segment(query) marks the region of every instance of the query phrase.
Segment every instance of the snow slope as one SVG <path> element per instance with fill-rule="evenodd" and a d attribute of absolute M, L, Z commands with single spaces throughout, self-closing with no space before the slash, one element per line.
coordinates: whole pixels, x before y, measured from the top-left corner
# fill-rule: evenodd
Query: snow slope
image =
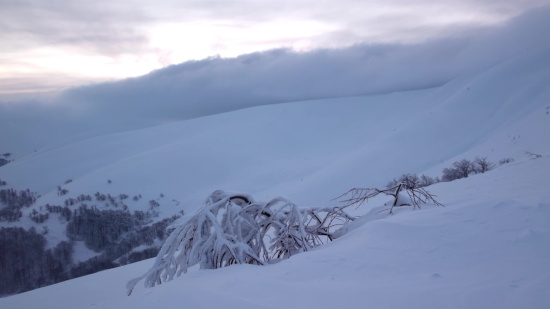
<path fill-rule="evenodd" d="M 447 207 L 408 212 L 380 220 L 360 220 L 364 224 L 334 243 L 268 267 L 237 266 L 213 271 L 194 271 L 171 283 L 148 290 L 137 290 L 131 298 L 124 297 L 124 282 L 145 272 L 151 260 L 73 280 L 0 300 L 1 308 L 26 308 L 39 302 L 45 308 L 63 307 L 84 308 L 92 306 L 149 308 L 156 304 L 172 307 L 185 305 L 197 308 L 219 305 L 250 307 L 333 307 L 337 305 L 370 305 L 376 308 L 488 308 L 545 308 L 549 306 L 549 252 L 548 237 L 550 166 L 550 60 L 546 52 L 524 52 L 483 71 L 470 73 L 441 87 L 418 91 L 290 103 L 258 107 L 150 128 L 86 139 L 37 152 L 0 168 L 0 178 L 16 189 L 30 188 L 42 195 L 34 207 L 46 204 L 61 204 L 66 198 L 98 191 L 113 194 L 143 195 L 143 200 L 127 202 L 131 210 L 145 210 L 149 199 L 158 199 L 162 218 L 183 210 L 191 214 L 207 195 L 217 189 L 249 192 L 261 201 L 280 194 L 303 206 L 335 204 L 330 199 L 355 186 L 383 186 L 387 181 L 404 173 L 424 173 L 439 177 L 442 168 L 459 159 L 485 155 L 492 161 L 510 157 L 516 161 L 489 173 L 429 187 Z M 36 225 L 24 215 L 21 222 L 1 224 L 12 226 L 49 225 L 49 246 L 65 238 L 63 225 L 55 218 Z M 524 151 L 542 154 L 543 158 L 529 161 Z M 66 196 L 57 196 L 58 184 L 70 191 Z M 94 255 L 90 252 L 77 252 L 78 259 Z M 372 205 L 359 211 L 366 214 Z"/>
<path fill-rule="evenodd" d="M 504 157 L 518 157 L 525 151 L 548 153 L 550 147 L 546 109 L 550 104 L 550 60 L 546 51 L 538 53 L 525 53 L 507 60 L 487 70 L 470 74 L 441 87 L 419 91 L 368 96 L 299 102 L 258 107 L 145 129 L 87 139 L 49 150 L 38 152 L 0 168 L 0 179 L 5 179 L 15 188 L 29 188 L 43 195 L 43 202 L 57 203 L 56 187 L 69 178 L 74 181 L 65 187 L 71 192 L 99 191 L 103 192 L 158 195 L 160 190 L 185 204 L 197 203 L 215 189 L 245 190 L 265 198 L 282 193 L 300 203 L 325 203 L 348 186 L 385 184 L 387 180 L 407 172 L 422 172 L 434 167 L 433 177 L 457 155 L 487 156 L 494 161 Z M 507 140 L 507 135 L 518 136 L 517 140 Z M 107 179 L 112 179 L 113 183 L 107 186 Z"/>
<path fill-rule="evenodd" d="M 131 297 L 126 296 L 124 287 L 127 280 L 142 274 L 152 263 L 152 259 L 2 299 L 0 303 L 1 308 L 30 308 L 39 304 L 43 308 L 179 308 L 183 306 L 193 308 L 336 308 L 359 307 L 387 308 L 547 308 L 550 304 L 550 225 L 550 193 L 548 189 L 550 166 L 550 157 L 534 160 L 523 160 L 509 164 L 489 173 L 430 187 L 431 191 L 439 196 L 445 207 L 426 208 L 419 211 L 403 211 L 394 216 L 368 222 L 336 241 L 310 252 L 300 254 L 274 265 L 264 267 L 243 265 L 214 270 L 194 270 L 168 283 L 149 289 L 143 289 L 139 284 Z"/>

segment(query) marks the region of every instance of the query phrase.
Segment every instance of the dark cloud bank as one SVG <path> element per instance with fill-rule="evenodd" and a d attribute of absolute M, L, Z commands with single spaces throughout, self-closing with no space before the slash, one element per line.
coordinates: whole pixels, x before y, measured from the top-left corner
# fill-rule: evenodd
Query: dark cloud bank
<path fill-rule="evenodd" d="M 550 51 L 550 10 L 546 8 L 525 14 L 498 28 L 483 29 L 474 34 L 468 33 L 415 45 L 358 45 L 343 49 L 325 49 L 304 53 L 298 53 L 284 49 L 250 54 L 228 59 L 216 58 L 187 62 L 158 70 L 144 76 L 119 81 L 72 88 L 62 93 L 46 106 L 40 102 L 20 102 L 0 105 L 0 128 L 4 133 L 0 139 L 1 152 L 11 145 L 21 148 L 21 152 L 28 151 L 31 144 L 36 147 L 82 134 L 117 128 L 137 127 L 187 119 L 254 106 L 302 100 L 411 90 L 439 86 L 458 76 L 472 71 L 485 69 L 504 59 L 529 51 Z"/>

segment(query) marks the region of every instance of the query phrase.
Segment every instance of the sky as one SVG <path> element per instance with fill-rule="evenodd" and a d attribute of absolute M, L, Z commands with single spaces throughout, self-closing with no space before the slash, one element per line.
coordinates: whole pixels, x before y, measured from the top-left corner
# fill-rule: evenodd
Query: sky
<path fill-rule="evenodd" d="M 69 0 L 0 0 L 0 91 L 0 99 L 29 98 L 28 94 L 58 92 L 69 87 L 144 75 L 154 70 L 191 60 L 199 60 L 215 57 L 229 58 L 245 54 L 283 48 L 298 52 L 343 48 L 354 45 L 401 44 L 417 44 L 439 39 L 465 37 L 491 27 L 500 27 L 523 13 L 550 4 L 549 0 L 444 0 L 331 1 L 291 0 L 269 1 L 248 0 L 234 1 L 199 0 L 119 1 L 99 0 L 95 1 Z"/>

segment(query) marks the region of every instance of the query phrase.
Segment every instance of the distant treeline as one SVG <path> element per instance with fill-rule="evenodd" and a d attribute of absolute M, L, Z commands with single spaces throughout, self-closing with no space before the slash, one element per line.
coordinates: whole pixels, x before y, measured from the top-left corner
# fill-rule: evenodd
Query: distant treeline
<path fill-rule="evenodd" d="M 38 224 L 50 219 L 51 215 L 56 215 L 61 222 L 66 224 L 66 234 L 70 240 L 61 242 L 51 249 L 46 249 L 46 239 L 44 235 L 48 233 L 46 225 L 40 233 L 33 227 L 27 230 L 20 227 L 0 227 L 0 295 L 8 295 L 22 292 L 131 263 L 156 256 L 162 243 L 169 233 L 168 226 L 182 215 L 183 211 L 177 215 L 152 223 L 152 219 L 158 215 L 157 204 L 148 211 L 135 211 L 131 213 L 126 206 L 109 195 L 96 194 L 96 200 L 106 200 L 111 205 L 120 209 L 99 209 L 96 205 L 89 206 L 81 202 L 92 200 L 88 195 L 81 195 L 74 199 L 67 199 L 64 206 L 47 204 L 40 207 L 40 212 L 35 209 L 29 213 L 29 217 Z M 36 201 L 37 195 L 29 190 L 19 191 L 11 189 L 0 190 L 0 202 L 5 205 L 0 211 L 0 220 L 17 221 L 22 215 L 21 208 L 33 205 Z M 71 261 L 75 241 L 83 241 L 88 248 L 101 254 L 89 260 L 75 264 Z M 68 207 L 80 203 L 76 210 Z M 121 194 L 118 199 L 126 199 L 127 195 Z"/>
<path fill-rule="evenodd" d="M 37 233 L 34 227 L 28 230 L 18 227 L 2 227 L 0 230 L 0 295 L 7 295 L 26 291 L 69 279 L 70 277 L 67 265 L 71 265 L 72 245 L 68 242 L 64 241 L 60 243 L 52 249 L 45 249 L 46 245 L 46 240 L 42 234 Z"/>
<path fill-rule="evenodd" d="M 32 192 L 28 189 L 26 190 L 18 191 L 14 189 L 0 189 L 0 204 L 6 205 L 0 209 L 0 221 L 7 221 L 9 222 L 18 221 L 22 214 L 22 208 L 32 206 L 36 201 L 38 197 L 37 193 Z"/>
<path fill-rule="evenodd" d="M 387 183 L 386 187 L 389 188 L 393 187 L 400 183 L 404 184 L 406 188 L 411 189 L 426 187 L 439 182 L 447 182 L 467 177 L 472 174 L 484 173 L 495 168 L 497 164 L 488 161 L 486 157 L 480 158 L 481 157 L 476 157 L 473 162 L 466 159 L 454 162 L 451 167 L 445 168 L 443 169 L 441 178 L 436 176 L 435 178 L 421 174 L 423 175 L 411 174 L 404 174 L 395 180 L 395 178 Z M 514 161 L 511 159 L 503 159 L 499 161 L 499 165 L 500 165 Z"/>
<path fill-rule="evenodd" d="M 8 159 L 12 154 L 10 153 L 3 153 L 5 154 L 0 154 L 0 167 L 9 163 L 10 162 L 12 161 L 8 160 Z"/>

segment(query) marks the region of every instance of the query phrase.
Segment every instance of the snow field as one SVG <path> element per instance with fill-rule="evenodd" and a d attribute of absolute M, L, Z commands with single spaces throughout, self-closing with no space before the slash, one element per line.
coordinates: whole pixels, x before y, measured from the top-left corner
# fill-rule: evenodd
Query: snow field
<path fill-rule="evenodd" d="M 127 203 L 131 210 L 144 210 L 149 199 L 159 199 L 162 218 L 183 210 L 192 214 L 210 193 L 217 189 L 249 192 L 259 201 L 282 195 L 301 206 L 336 205 L 330 200 L 352 187 L 380 186 L 404 173 L 425 173 L 433 177 L 440 176 L 441 169 L 462 158 L 487 157 L 493 162 L 509 157 L 515 160 L 492 171 L 447 183 L 440 183 L 427 188 L 445 207 L 424 207 L 419 212 L 404 208 L 393 216 L 373 215 L 384 201 L 376 199 L 356 211 L 364 217 L 351 226 L 348 234 L 329 244 L 266 267 L 243 265 L 208 271 L 193 270 L 177 279 L 151 289 L 136 288 L 131 297 L 125 297 L 125 282 L 146 272 L 153 262 L 149 260 L 46 287 L 0 300 L 0 308 L 30 308 L 39 304 L 44 308 L 179 308 L 183 306 L 194 308 L 306 308 L 367 307 L 380 308 L 550 308 L 550 185 L 550 115 L 546 114 L 550 105 L 550 65 L 544 52 L 513 57 L 485 71 L 473 73 L 441 87 L 418 91 L 292 103 L 258 107 L 145 129 L 90 138 L 30 155 L 0 168 L 0 178 L 19 190 L 29 188 L 42 195 L 36 205 L 59 204 L 67 197 L 96 192 L 145 196 L 141 201 Z M 50 243 L 64 239 L 63 226 L 55 217 L 48 220 Z M 69 189 L 68 196 L 58 196 L 56 188 L 69 178 L 74 181 L 62 187 Z M 524 151 L 539 153 L 542 158 L 529 160 Z M 27 227 L 33 224 L 25 215 L 19 224 Z"/>

